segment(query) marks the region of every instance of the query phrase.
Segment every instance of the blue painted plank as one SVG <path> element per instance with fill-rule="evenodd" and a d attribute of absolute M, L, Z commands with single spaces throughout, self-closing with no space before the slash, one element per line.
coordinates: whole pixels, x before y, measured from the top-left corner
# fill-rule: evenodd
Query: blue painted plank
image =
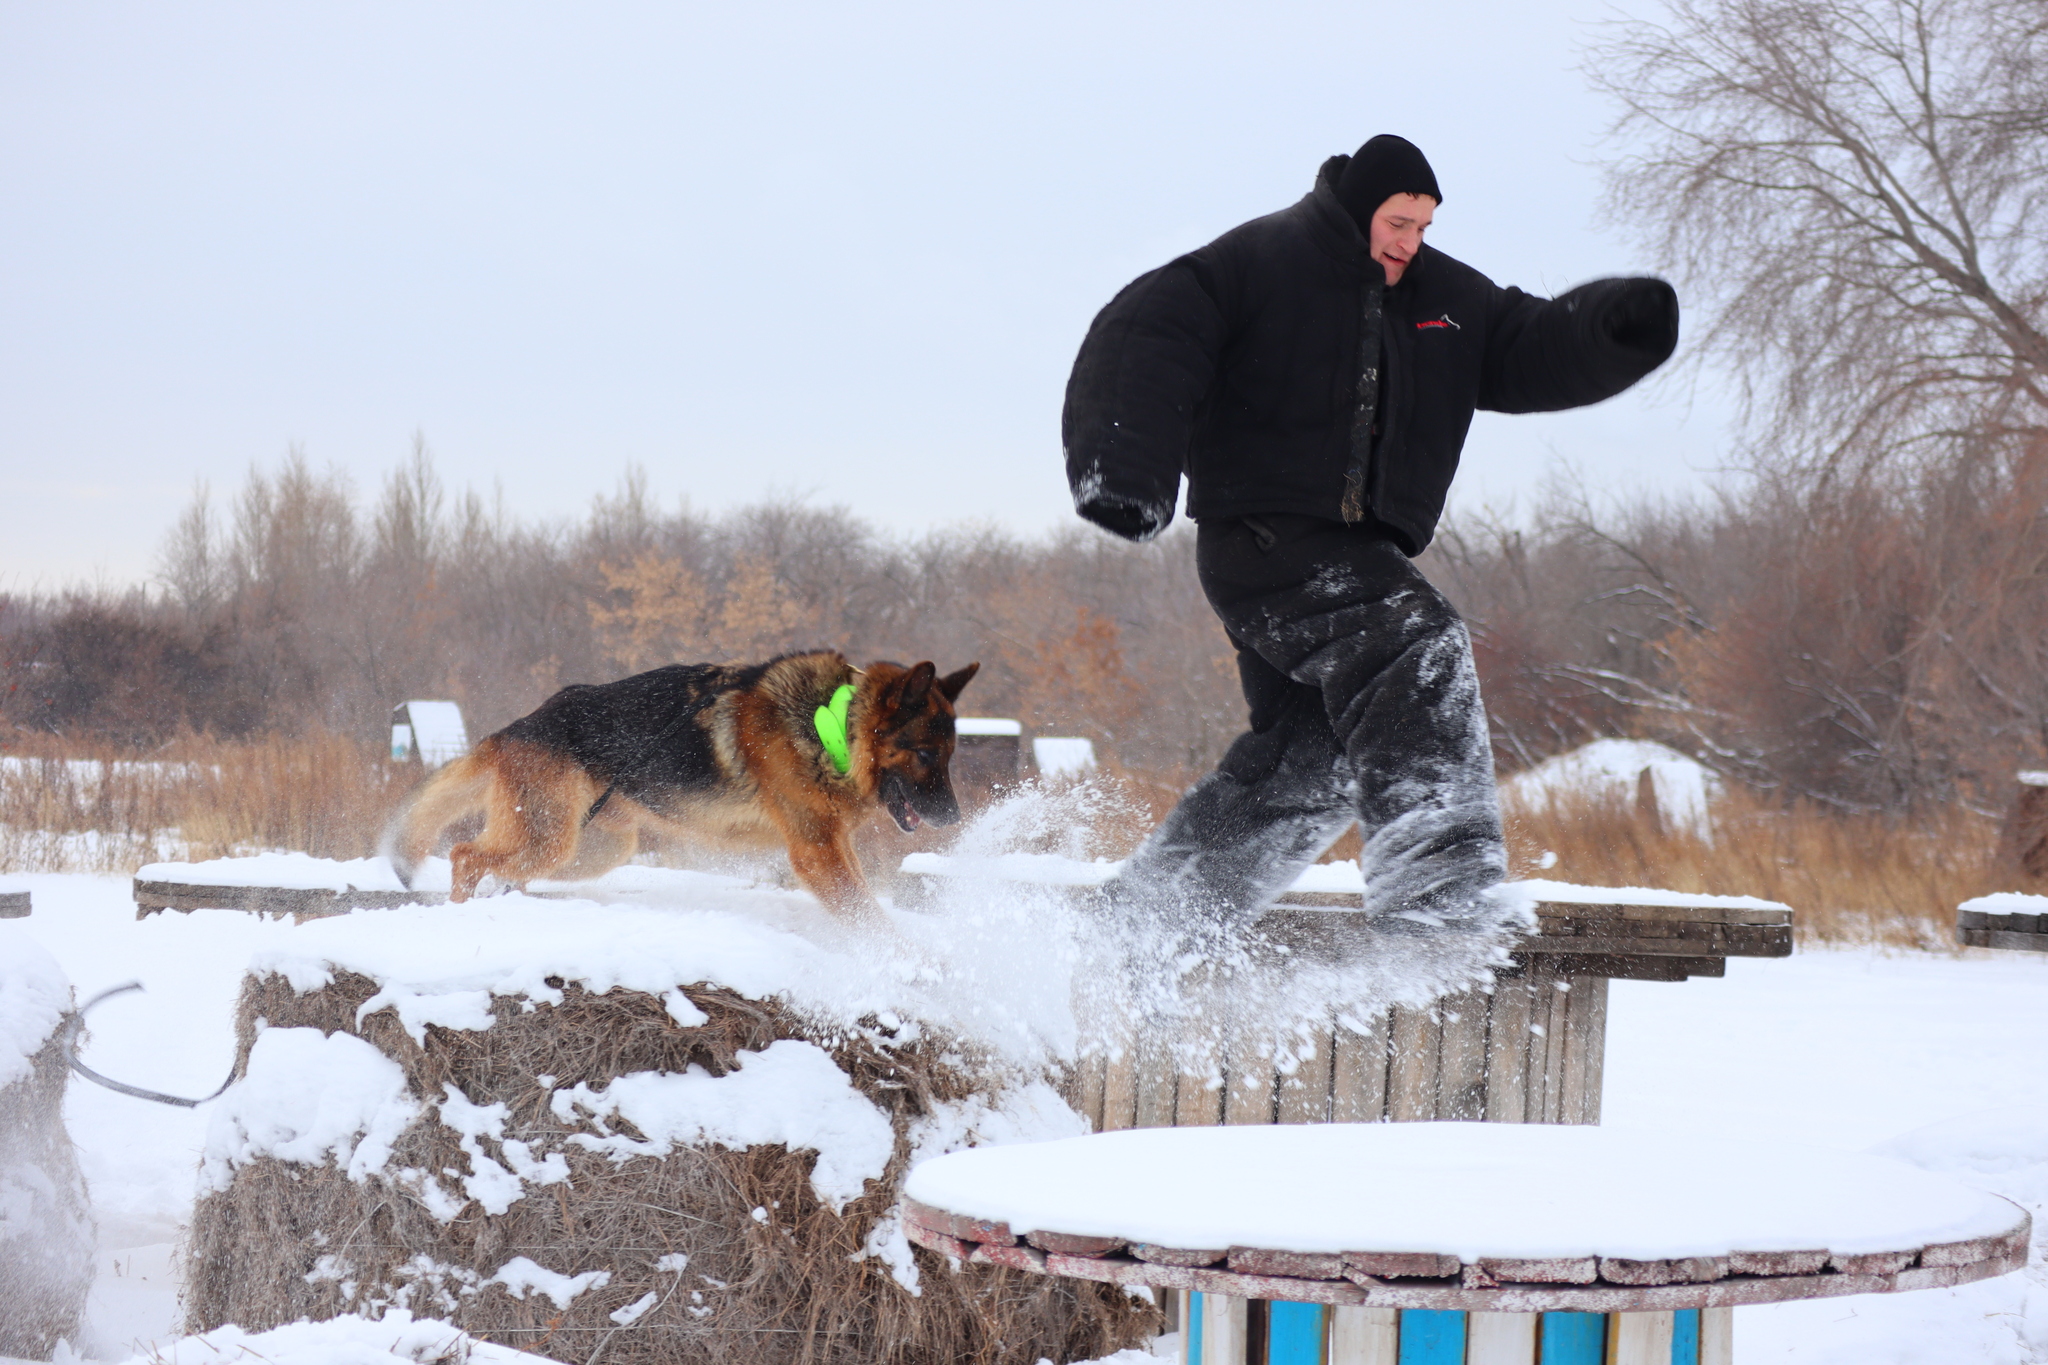
<path fill-rule="evenodd" d="M 1539 1358 L 1545 1365 L 1604 1365 L 1606 1357 L 1607 1315 L 1595 1313 L 1551 1312 L 1541 1315 Z"/>
<path fill-rule="evenodd" d="M 1273 1300 L 1268 1306 L 1267 1365 L 1323 1365 L 1324 1307 L 1315 1304 Z"/>
<path fill-rule="evenodd" d="M 1191 1291 L 1183 1296 L 1183 1329 L 1186 1346 L 1185 1359 L 1188 1365 L 1201 1365 L 1203 1294 L 1197 1291 Z"/>
<path fill-rule="evenodd" d="M 1397 1365 L 1463 1365 L 1465 1351 L 1466 1315 L 1463 1311 L 1440 1310 L 1403 1310 L 1400 1315 Z"/>
<path fill-rule="evenodd" d="M 1674 1328 L 1671 1365 L 1699 1365 L 1700 1341 L 1700 1310 L 1678 1310 L 1674 1315 Z"/>

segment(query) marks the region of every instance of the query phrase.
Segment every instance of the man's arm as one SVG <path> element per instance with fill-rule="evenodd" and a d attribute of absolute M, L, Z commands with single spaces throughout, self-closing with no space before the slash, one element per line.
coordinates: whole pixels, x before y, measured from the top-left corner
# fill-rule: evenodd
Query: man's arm
<path fill-rule="evenodd" d="M 1171 522 L 1196 410 L 1214 375 L 1224 330 L 1221 311 L 1188 262 L 1180 260 L 1144 275 L 1121 291 L 1097 316 L 1081 346 L 1067 387 L 1062 426 L 1068 477 L 1078 514 L 1130 540 L 1150 540 Z"/>
<path fill-rule="evenodd" d="M 1599 402 L 1625 390 L 1667 360 L 1677 343 L 1679 311 L 1675 290 L 1662 279 L 1636 277 L 1596 280 L 1546 301 L 1512 288 L 1496 291 L 1480 390 L 1479 407 L 1509 413 L 1558 410 Z"/>

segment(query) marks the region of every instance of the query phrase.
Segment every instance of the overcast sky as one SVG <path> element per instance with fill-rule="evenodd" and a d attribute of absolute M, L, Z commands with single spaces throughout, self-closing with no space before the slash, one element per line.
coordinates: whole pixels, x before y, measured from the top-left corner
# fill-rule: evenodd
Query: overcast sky
<path fill-rule="evenodd" d="M 1599 138 L 1611 114 L 1577 70 L 1602 0 L 1435 0 L 1428 4 L 743 4 L 115 4 L 0 1 L 0 589 L 142 578 L 197 479 L 225 494 L 292 447 L 350 472 L 367 497 L 423 433 L 449 485 L 494 486 L 522 516 L 574 516 L 638 462 L 663 500 L 720 510 L 775 492 L 797 492 L 903 531 L 979 519 L 1034 533 L 1071 518 L 1057 442 L 1061 386 L 1089 317 L 1129 277 L 1306 192 L 1321 159 L 1387 130 L 1423 146 L 1446 192 L 1431 240 L 1496 279 L 1542 292 L 1645 266 L 1623 235 L 1597 224 Z M 1697 488 L 1722 455 L 1726 405 L 1662 384 L 1579 414 L 1478 420 L 1454 503 L 1524 506 L 1561 461 L 1601 491 Z"/>

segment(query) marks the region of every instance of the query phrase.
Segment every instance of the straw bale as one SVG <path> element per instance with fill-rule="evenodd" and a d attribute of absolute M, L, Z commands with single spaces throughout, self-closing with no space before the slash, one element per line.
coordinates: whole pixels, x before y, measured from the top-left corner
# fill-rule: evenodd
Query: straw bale
<path fill-rule="evenodd" d="M 92 1277 L 94 1234 L 85 1186 L 61 1115 L 69 1064 L 55 1035 L 33 1056 L 31 1074 L 0 1090 L 0 1356 L 49 1360 L 60 1338 L 74 1342 Z"/>
<path fill-rule="evenodd" d="M 471 1032 L 429 1025 L 421 1048 L 388 1010 L 354 1021 L 377 983 L 343 972 L 327 987 L 298 995 L 280 976 L 252 976 L 239 1003 L 240 1058 L 245 1065 L 258 1023 L 354 1033 L 402 1065 L 415 1098 L 434 1100 L 452 1083 L 477 1105 L 507 1104 L 506 1137 L 567 1158 L 568 1182 L 535 1187 L 495 1217 L 473 1201 L 444 1224 L 411 1192 L 379 1176 L 357 1184 L 331 1162 L 314 1168 L 262 1156 L 197 1205 L 188 1254 L 187 1331 L 233 1322 L 250 1329 L 391 1305 L 445 1318 L 477 1336 L 580 1365 L 701 1362 L 936 1365 L 1088 1360 L 1137 1343 L 1160 1330 L 1157 1310 L 1112 1286 L 1063 1281 L 998 1267 L 958 1266 L 916 1248 L 921 1293 L 903 1289 L 881 1258 L 854 1259 L 890 1212 L 909 1156 L 907 1129 L 936 1105 L 992 1088 L 960 1048 L 929 1036 L 898 1044 L 882 1027 L 819 1028 L 780 1005 L 701 985 L 684 992 L 709 1018 L 699 1027 L 678 1026 L 659 997 L 621 989 L 598 995 L 553 980 L 561 1005 L 497 998 L 493 1026 Z M 836 1215 L 809 1183 L 814 1153 L 762 1144 L 740 1152 L 712 1144 L 619 1163 L 562 1142 L 574 1129 L 551 1111 L 548 1085 L 601 1087 L 627 1072 L 730 1071 L 737 1054 L 800 1038 L 826 1050 L 859 1091 L 892 1118 L 897 1144 L 886 1175 Z M 566 1276 L 606 1270 L 612 1278 L 560 1307 L 538 1293 L 519 1300 L 489 1279 L 519 1255 Z M 401 1134 L 387 1168 L 470 1173 L 456 1134 L 429 1115 Z M 654 1305 L 624 1326 L 612 1317 L 652 1294 Z M 681 1252 L 687 1268 L 662 1272 L 655 1263 Z"/>

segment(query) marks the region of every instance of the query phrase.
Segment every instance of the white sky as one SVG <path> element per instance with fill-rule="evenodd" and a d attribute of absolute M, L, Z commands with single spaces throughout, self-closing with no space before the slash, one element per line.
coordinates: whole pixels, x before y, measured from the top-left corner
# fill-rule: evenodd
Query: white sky
<path fill-rule="evenodd" d="M 198 478 L 224 493 L 293 446 L 352 473 L 367 496 L 423 432 L 449 485 L 499 486 L 517 514 L 575 515 L 638 461 L 663 499 L 719 510 L 780 490 L 845 505 L 893 530 L 983 519 L 1034 533 L 1070 518 L 1057 434 L 1064 376 L 1090 316 L 1129 277 L 1305 192 L 1321 159 L 1385 130 L 1410 136 L 1430 155 L 1447 196 L 1431 240 L 1499 280 L 1543 292 L 1644 265 L 1618 234 L 1595 226 L 1598 140 L 1610 114 L 1576 69 L 1602 0 L 1437 0 L 1432 4 L 1007 2 L 992 4 L 108 4 L 0 0 L 0 588 L 139 579 Z M 1581 414 L 1478 420 L 1454 502 L 1524 506 L 1560 460 L 1602 492 L 1696 488 L 1721 456 L 1727 404 L 1663 384 Z"/>

